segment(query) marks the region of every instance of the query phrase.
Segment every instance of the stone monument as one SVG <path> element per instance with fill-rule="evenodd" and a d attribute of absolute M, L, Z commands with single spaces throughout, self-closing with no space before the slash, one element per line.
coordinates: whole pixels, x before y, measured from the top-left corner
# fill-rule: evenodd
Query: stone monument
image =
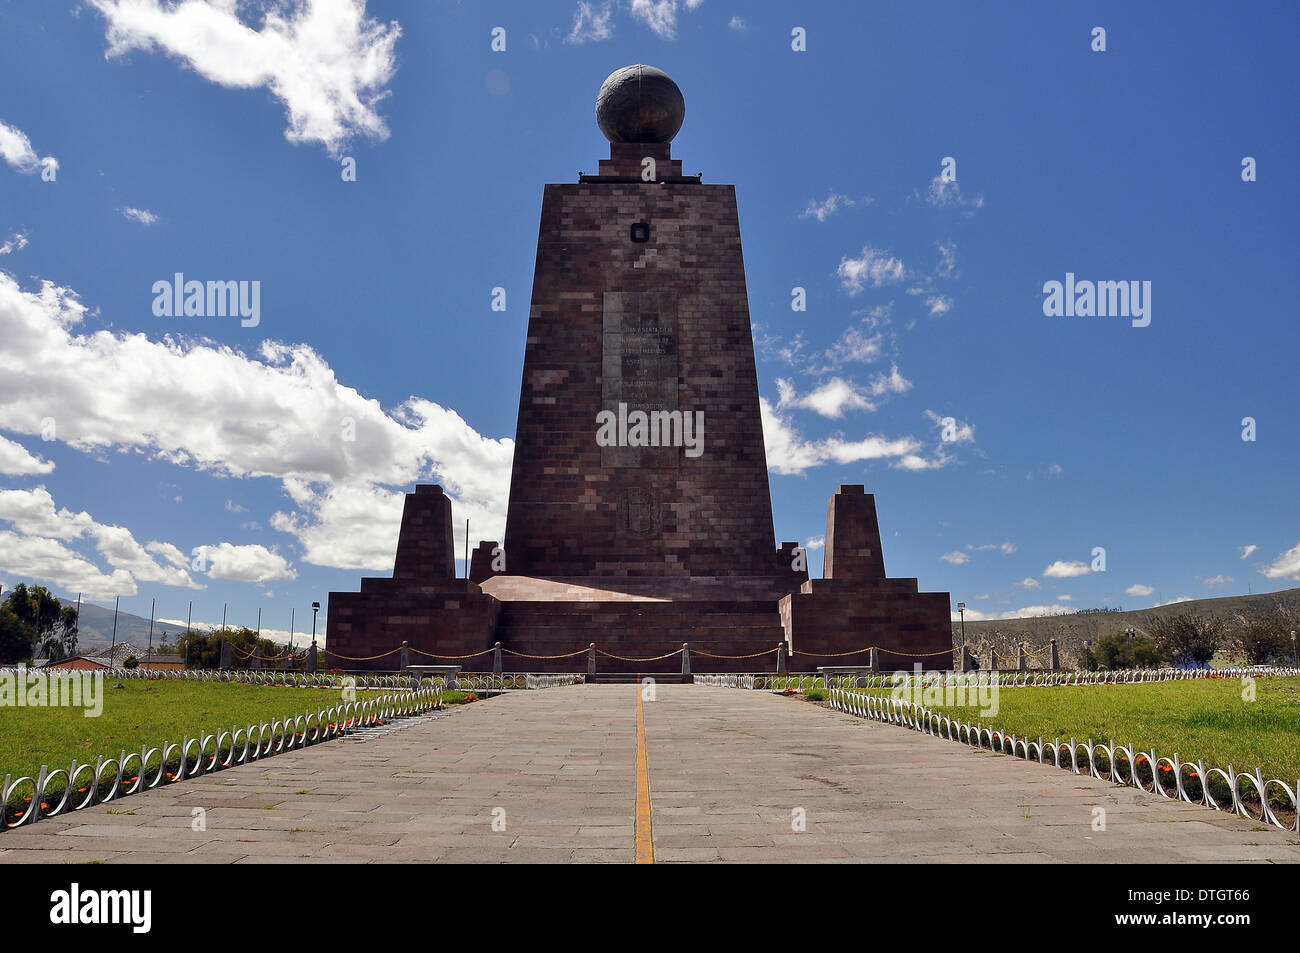
<path fill-rule="evenodd" d="M 506 671 L 582 671 L 586 655 L 561 658 L 596 643 L 602 672 L 678 671 L 681 660 L 623 661 L 665 655 L 689 642 L 695 671 L 772 670 L 778 644 L 784 645 L 792 671 L 867 660 L 842 654 L 876 645 L 882 668 L 952 667 L 948 594 L 918 592 L 916 580 L 886 578 L 874 500 L 861 486 L 841 486 L 829 504 L 824 579 L 810 580 L 792 543 L 775 544 L 735 189 L 683 174 L 670 146 L 685 117 L 684 100 L 674 80 L 655 68 L 637 64 L 613 72 L 597 94 L 596 119 L 611 148 L 595 174 L 544 188 L 504 543 L 482 541 L 471 557 L 468 580 L 455 577 L 450 501 L 438 486 L 420 485 L 407 496 L 392 579 L 363 578 L 360 593 L 330 593 L 326 651 L 331 668 L 394 668 L 393 656 L 358 663 L 402 644 L 444 658 L 473 655 L 500 642 Z"/>

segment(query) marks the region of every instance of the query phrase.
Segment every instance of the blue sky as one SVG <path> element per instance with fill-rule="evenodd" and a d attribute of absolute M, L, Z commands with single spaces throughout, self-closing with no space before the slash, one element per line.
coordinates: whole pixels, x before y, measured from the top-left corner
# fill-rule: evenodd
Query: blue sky
<path fill-rule="evenodd" d="M 836 484 L 863 483 L 877 496 L 888 571 L 968 603 L 972 619 L 1285 589 L 1300 581 L 1296 359 L 1297 139 L 1294 5 L 1264 3 L 1246 13 L 1211 4 L 799 4 L 674 1 L 282 4 L 103 0 L 63 5 L 0 2 L 0 584 L 36 581 L 146 615 L 155 596 L 160 617 L 218 621 L 225 603 L 232 622 L 283 629 L 313 601 L 390 571 L 402 496 L 415 482 L 442 482 L 478 539 L 501 538 L 542 188 L 593 171 L 608 149 L 593 120 L 595 91 L 613 68 L 642 61 L 670 72 L 685 94 L 687 119 L 672 148 L 689 173 L 737 185 L 778 539 L 818 543 Z M 154 282 L 186 279 L 260 282 L 259 320 L 154 314 Z M 1045 282 L 1077 280 L 1150 282 L 1150 321 L 1044 314 Z M 506 288 L 507 310 L 490 310 L 494 287 Z M 791 310 L 793 288 L 805 288 L 807 311 Z M 1256 181 L 1242 181 L 1243 157 L 1256 159 Z M 491 50 L 493 28 L 505 28 L 505 51 Z"/>

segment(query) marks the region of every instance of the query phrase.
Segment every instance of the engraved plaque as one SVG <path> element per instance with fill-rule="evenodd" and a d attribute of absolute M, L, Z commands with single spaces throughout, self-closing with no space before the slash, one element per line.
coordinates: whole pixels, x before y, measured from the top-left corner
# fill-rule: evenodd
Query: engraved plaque
<path fill-rule="evenodd" d="M 647 414 L 678 411 L 677 301 L 675 292 L 606 292 L 603 297 L 602 409 L 618 415 L 623 404 L 623 418 L 635 419 L 634 410 Z M 676 468 L 679 464 L 680 446 L 619 446 L 601 447 L 601 465 L 608 467 Z M 664 427 L 649 427 L 648 435 L 652 441 L 663 443 Z M 631 424 L 624 429 L 620 422 L 620 437 L 632 430 Z"/>

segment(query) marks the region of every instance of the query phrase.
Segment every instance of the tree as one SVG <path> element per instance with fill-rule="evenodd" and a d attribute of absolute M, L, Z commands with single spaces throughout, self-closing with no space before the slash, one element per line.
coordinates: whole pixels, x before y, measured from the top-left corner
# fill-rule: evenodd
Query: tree
<path fill-rule="evenodd" d="M 123 661 L 123 667 L 128 670 L 136 669 L 140 665 L 138 658 L 134 655 L 130 655 Z"/>
<path fill-rule="evenodd" d="M 1264 617 L 1248 618 L 1238 613 L 1232 623 L 1231 646 L 1233 654 L 1238 661 L 1250 665 L 1287 661 L 1292 656 L 1293 648 L 1289 633 L 1296 627 L 1297 620 L 1280 605 Z"/>
<path fill-rule="evenodd" d="M 36 642 L 35 632 L 32 627 L 23 622 L 12 610 L 7 603 L 0 604 L 0 665 L 7 665 L 31 660 Z"/>
<path fill-rule="evenodd" d="M 1149 626 L 1150 633 L 1157 645 L 1162 658 L 1177 667 L 1206 667 L 1216 652 L 1224 642 L 1225 628 L 1223 621 L 1209 616 L 1181 614 L 1155 619 Z"/>
<path fill-rule="evenodd" d="M 59 662 L 77 655 L 78 628 L 78 610 L 72 606 L 62 606 L 60 610 L 58 620 L 50 631 L 41 637 L 41 646 L 39 654 L 52 662 Z"/>
<path fill-rule="evenodd" d="M 1101 668 L 1111 670 L 1154 667 L 1160 664 L 1161 653 L 1155 640 L 1145 635 L 1139 635 L 1132 638 L 1123 633 L 1116 632 L 1101 636 L 1098 642 L 1096 656 Z"/>
<path fill-rule="evenodd" d="M 9 612 L 17 623 L 9 622 L 8 651 L 18 651 L 22 659 L 32 658 L 33 652 L 54 662 L 76 655 L 78 628 L 78 613 L 76 608 L 62 606 L 59 599 L 42 586 L 29 587 L 21 582 L 10 591 L 2 606 Z M 18 644 L 25 638 L 29 647 L 22 651 Z M 6 649 L 0 649 L 0 654 L 5 653 Z"/>
<path fill-rule="evenodd" d="M 245 627 L 227 629 L 224 633 L 219 627 L 203 631 L 193 631 L 180 636 L 176 648 L 178 654 L 188 659 L 188 668 L 219 669 L 223 638 L 231 643 L 231 664 L 234 669 L 250 668 L 255 648 L 259 657 L 271 658 L 282 654 L 283 649 L 268 639 L 259 639 L 255 631 Z"/>

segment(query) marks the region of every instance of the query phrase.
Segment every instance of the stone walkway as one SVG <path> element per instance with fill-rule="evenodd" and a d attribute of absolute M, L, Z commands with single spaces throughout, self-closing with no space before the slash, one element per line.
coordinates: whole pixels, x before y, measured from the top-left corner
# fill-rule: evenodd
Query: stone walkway
<path fill-rule="evenodd" d="M 827 862 L 1300 862 L 1300 837 L 1195 806 L 1168 802 L 1134 791 L 860 719 L 768 693 L 663 684 L 643 707 L 655 862 L 694 861 Z M 516 693 L 454 710 L 442 717 L 368 739 L 331 742 L 0 834 L 0 863 L 80 861 L 202 863 L 385 861 L 424 862 L 632 862 L 636 854 L 637 685 L 596 685 Z M 206 831 L 191 830 L 193 808 L 206 811 Z M 1091 829 L 1096 806 L 1106 810 L 1106 831 Z M 798 810 L 806 817 L 806 831 L 792 829 Z"/>

